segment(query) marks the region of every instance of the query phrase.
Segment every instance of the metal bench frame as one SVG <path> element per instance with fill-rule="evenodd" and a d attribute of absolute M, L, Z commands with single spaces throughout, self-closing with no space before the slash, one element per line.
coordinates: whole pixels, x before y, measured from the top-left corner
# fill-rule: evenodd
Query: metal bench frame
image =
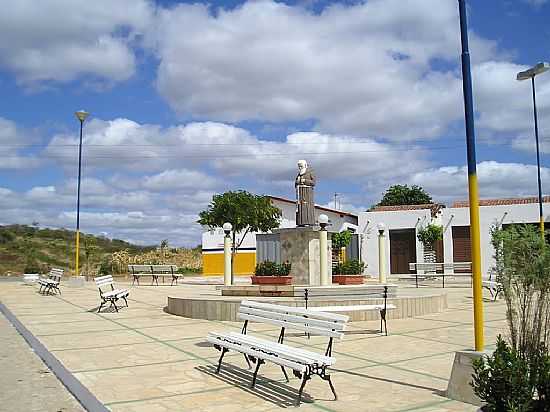
<path fill-rule="evenodd" d="M 106 303 L 110 303 L 110 307 L 114 307 L 116 312 L 118 312 L 118 308 L 116 303 L 119 299 L 123 299 L 127 308 L 128 306 L 127 298 L 129 294 L 129 290 L 123 289 L 118 290 L 114 288 L 114 284 L 113 277 L 110 275 L 103 276 L 94 278 L 95 282 L 98 287 L 101 300 L 102 300 L 97 312 L 98 314 Z M 105 295 L 109 292 L 104 292 L 101 288 L 105 286 L 111 286 L 111 293 L 116 291 L 120 293 Z"/>
<path fill-rule="evenodd" d="M 396 309 L 396 306 L 392 304 L 388 305 L 387 301 L 388 297 L 388 286 L 384 285 L 382 294 L 379 292 L 374 292 L 369 294 L 364 292 L 364 290 L 359 290 L 355 293 L 353 293 L 353 289 L 350 288 L 351 292 L 336 294 L 324 293 L 318 293 L 312 294 L 312 290 L 309 288 L 304 288 L 304 297 L 306 309 L 333 312 L 342 312 L 361 311 L 378 310 L 380 314 L 380 333 L 385 333 L 386 337 L 388 335 L 387 322 L 387 311 L 390 309 Z M 353 305 L 342 307 L 336 306 L 332 309 L 331 306 L 314 307 L 310 307 L 310 302 L 313 297 L 345 297 L 347 296 L 356 297 L 379 297 L 383 298 L 383 304 L 361 305 Z"/>
<path fill-rule="evenodd" d="M 164 282 L 164 276 L 172 276 L 171 286 L 173 286 L 182 275 L 177 272 L 178 269 L 176 265 L 135 265 L 128 265 L 128 268 L 131 272 L 133 279 L 132 286 L 136 281 L 139 287 L 139 276 L 151 276 L 152 280 L 151 285 L 155 285 L 155 282 L 158 287 L 158 281 L 159 277 L 163 277 L 163 284 Z M 151 270 L 146 272 L 144 271 L 136 272 L 135 266 L 137 266 L 150 269 Z"/>
<path fill-rule="evenodd" d="M 53 289 L 61 294 L 61 290 L 60 290 L 59 286 L 63 273 L 63 269 L 57 269 L 53 268 L 55 269 L 51 269 L 48 275 L 48 278 L 43 278 L 38 280 L 39 285 L 40 285 L 39 289 L 39 293 L 46 294 L 50 294 Z"/>
<path fill-rule="evenodd" d="M 221 352 L 216 371 L 219 374 L 224 356 L 230 349 L 226 345 L 231 346 L 231 349 L 242 353 L 250 369 L 252 363 L 256 364 L 250 387 L 254 388 L 260 366 L 269 360 L 280 366 L 287 382 L 289 381 L 284 365 L 285 361 L 289 363 L 300 364 L 301 370 L 293 369 L 293 374 L 301 381 L 296 406 L 300 404 L 304 388 L 307 383 L 315 374 L 328 383 L 336 401 L 337 395 L 329 373 L 326 368 L 331 365 L 325 363 L 309 362 L 305 358 L 301 364 L 298 359 L 300 350 L 284 344 L 285 329 L 294 329 L 329 336 L 329 341 L 324 356 L 331 358 L 334 338 L 342 338 L 345 325 L 349 318 L 344 315 L 337 315 L 318 312 L 311 312 L 306 309 L 247 301 L 242 301 L 239 310 L 239 318 L 245 320 L 240 334 L 247 336 L 249 320 L 274 324 L 282 327 L 276 344 L 283 345 L 285 350 L 295 351 L 299 354 L 286 358 L 282 351 L 270 350 L 267 344 L 272 343 L 262 339 L 254 338 L 258 344 L 247 347 L 244 341 L 242 347 L 237 344 L 238 339 L 235 335 L 234 344 L 223 340 L 223 335 L 209 336 L 208 341 L 213 343 L 214 348 Z M 272 314 L 274 319 L 263 318 L 253 314 L 257 312 L 265 314 L 269 312 L 269 306 L 273 308 Z M 334 322 L 333 330 L 328 326 L 313 326 L 327 324 Z M 285 320 L 285 312 L 289 320 Z M 262 349 L 262 341 L 265 345 Z"/>
<path fill-rule="evenodd" d="M 445 277 L 457 277 L 455 276 L 470 277 L 471 282 L 472 273 L 454 273 L 454 271 L 458 269 L 471 270 L 471 262 L 455 262 L 451 263 L 435 262 L 431 263 L 425 262 L 414 262 L 409 264 L 409 270 L 412 271 L 416 270 L 417 273 L 411 275 L 415 277 L 416 288 L 419 288 L 419 278 L 429 278 L 442 277 L 442 287 L 445 288 Z M 419 274 L 417 270 L 430 271 L 430 273 Z M 452 274 L 445 273 L 446 270 L 453 270 Z M 436 273 L 437 270 L 442 270 L 444 273 Z"/>

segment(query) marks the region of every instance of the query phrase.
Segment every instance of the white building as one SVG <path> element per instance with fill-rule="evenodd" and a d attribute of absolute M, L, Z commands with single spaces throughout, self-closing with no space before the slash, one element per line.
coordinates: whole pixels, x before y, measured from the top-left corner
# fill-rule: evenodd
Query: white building
<path fill-rule="evenodd" d="M 223 242 L 224 234 L 222 228 L 216 230 L 203 232 L 202 241 L 203 275 L 218 275 L 223 274 Z M 236 256 L 234 264 L 234 268 L 235 274 L 253 274 L 256 262 L 256 232 L 251 232 L 246 235 Z M 347 212 L 332 209 L 316 205 L 315 210 L 316 219 L 321 214 L 326 214 L 329 218 L 330 226 L 328 230 L 338 232 L 349 229 L 355 232 L 357 231 L 358 216 Z M 295 201 L 273 196 L 269 196 L 274 206 L 278 207 L 282 212 L 282 216 L 280 228 L 284 228 L 295 227 L 296 205 Z M 241 235 L 237 234 L 237 243 L 241 241 Z"/>
<path fill-rule="evenodd" d="M 468 202 L 456 202 L 450 209 L 438 204 L 421 205 L 376 207 L 373 211 L 364 212 L 359 215 L 359 233 L 362 234 L 361 255 L 367 265 L 367 273 L 378 277 L 378 224 L 383 223 L 386 228 L 386 263 L 389 274 L 409 274 L 409 262 L 423 262 L 423 247 L 416 237 L 418 230 L 432 222 L 444 226 L 443 240 L 436 245 L 437 262 L 451 263 L 456 262 L 471 262 L 471 255 Z M 523 198 L 519 199 L 493 199 L 480 201 L 480 235 L 483 278 L 489 276 L 489 271 L 494 264 L 494 250 L 491 244 L 491 228 L 495 225 L 502 225 L 526 223 L 538 225 L 538 198 Z M 550 203 L 550 195 L 543 199 L 543 203 Z M 550 218 L 546 215 L 545 220 Z"/>

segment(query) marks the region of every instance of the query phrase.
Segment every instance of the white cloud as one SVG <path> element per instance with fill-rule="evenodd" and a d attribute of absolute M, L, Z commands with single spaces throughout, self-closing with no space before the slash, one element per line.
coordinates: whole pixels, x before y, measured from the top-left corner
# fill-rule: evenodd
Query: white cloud
<path fill-rule="evenodd" d="M 431 67 L 435 58 L 456 65 L 459 55 L 458 19 L 456 3 L 451 0 L 430 0 L 411 2 L 396 0 L 375 0 L 350 6 L 331 5 L 317 15 L 301 7 L 263 0 L 255 2 L 248 2 L 237 8 L 210 13 L 208 6 L 183 5 L 160 11 L 156 31 L 149 38 L 160 59 L 157 83 L 158 90 L 178 112 L 228 121 L 255 119 L 274 121 L 317 119 L 322 131 L 365 136 L 382 136 L 401 140 L 440 136 L 449 123 L 461 117 L 460 81 L 455 71 L 436 71 Z M 473 55 L 478 62 L 496 57 L 496 44 L 472 34 Z"/>
<path fill-rule="evenodd" d="M 170 170 L 166 170 L 159 174 L 148 176 L 144 178 L 142 186 L 147 189 L 155 191 L 161 191 L 193 189 L 195 190 L 199 187 L 206 189 L 212 188 L 218 185 L 217 180 L 212 177 L 198 171 L 182 169 L 176 170 L 172 169 Z"/>
<path fill-rule="evenodd" d="M 34 141 L 32 134 L 28 131 L 21 130 L 13 121 L 0 117 L 0 169 L 24 169 L 36 167 L 41 163 L 35 156 L 21 154 Z"/>
<path fill-rule="evenodd" d="M 149 26 L 154 11 L 147 0 L 97 0 L 93 1 L 81 0 L 54 0 L 44 1 L 22 0 L 0 0 L 0 64 L 14 73 L 19 83 L 29 86 L 40 84 L 47 81 L 60 82 L 70 81 L 82 75 L 90 75 L 106 81 L 119 81 L 127 79 L 135 72 L 135 58 L 132 46 L 133 40 Z"/>
<path fill-rule="evenodd" d="M 525 2 L 533 6 L 538 7 L 539 7 L 547 3 L 548 0 L 522 0 Z"/>
<path fill-rule="evenodd" d="M 486 161 L 478 164 L 477 170 L 479 185 L 479 198 L 522 197 L 527 196 L 533 196 L 538 193 L 537 182 L 537 166 L 518 163 L 502 163 L 494 161 Z M 468 195 L 467 167 L 447 166 L 426 170 L 415 174 L 410 178 L 409 183 L 420 185 L 432 195 L 434 200 L 449 203 L 455 200 L 466 200 Z M 550 182 L 550 169 L 541 167 L 541 179 L 546 182 Z"/>

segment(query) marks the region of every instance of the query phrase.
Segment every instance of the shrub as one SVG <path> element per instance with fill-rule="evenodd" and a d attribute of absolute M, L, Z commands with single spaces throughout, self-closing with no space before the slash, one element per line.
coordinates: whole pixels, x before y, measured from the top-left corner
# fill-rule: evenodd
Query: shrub
<path fill-rule="evenodd" d="M 353 259 L 342 263 L 338 263 L 334 268 L 334 275 L 362 275 L 365 268 L 365 263 L 357 259 Z"/>
<path fill-rule="evenodd" d="M 24 273 L 42 273 L 42 269 L 38 263 L 36 262 L 31 262 L 26 265 L 24 269 Z"/>
<path fill-rule="evenodd" d="M 496 263 L 492 273 L 496 275 L 497 281 L 502 282 L 507 309 L 506 313 L 510 332 L 511 345 L 524 357 L 531 359 L 537 356 L 542 346 L 548 348 L 550 341 L 550 247 L 541 238 L 540 234 L 535 228 L 528 225 L 514 225 L 503 230 L 492 228 L 492 241 L 495 252 L 495 259 Z"/>
<path fill-rule="evenodd" d="M 486 402 L 485 410 L 489 412 L 513 411 L 529 411 L 533 402 L 533 387 L 530 382 L 528 362 L 513 348 L 508 345 L 499 334 L 497 340 L 496 349 L 493 354 L 473 361 L 474 372 L 472 385 L 475 393 L 482 401 Z"/>
<path fill-rule="evenodd" d="M 352 232 L 348 230 L 344 230 L 344 231 L 338 233 L 334 233 L 331 235 L 332 247 L 334 249 L 339 249 L 343 247 L 347 247 L 350 243 L 352 238 Z"/>
<path fill-rule="evenodd" d="M 112 264 L 111 260 L 107 258 L 108 259 L 104 259 L 101 263 L 98 271 L 98 275 L 112 275 Z"/>
<path fill-rule="evenodd" d="M 281 264 L 277 264 L 276 262 L 269 261 L 265 261 L 257 264 L 255 268 L 255 273 L 254 271 L 255 276 L 289 276 L 291 269 L 291 263 L 287 262 Z"/>
<path fill-rule="evenodd" d="M 442 239 L 443 235 L 443 227 L 439 225 L 430 224 L 425 227 L 419 230 L 417 234 L 418 240 L 426 247 L 430 248 L 434 246 L 435 242 Z"/>

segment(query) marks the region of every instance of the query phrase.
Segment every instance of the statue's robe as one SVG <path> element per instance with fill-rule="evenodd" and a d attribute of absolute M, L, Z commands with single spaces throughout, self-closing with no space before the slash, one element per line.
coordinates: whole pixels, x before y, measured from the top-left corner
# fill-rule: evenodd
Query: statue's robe
<path fill-rule="evenodd" d="M 314 188 L 316 182 L 315 177 L 312 169 L 308 168 L 303 175 L 298 174 L 295 181 L 295 185 L 297 198 L 296 219 L 296 226 L 315 226 Z"/>

